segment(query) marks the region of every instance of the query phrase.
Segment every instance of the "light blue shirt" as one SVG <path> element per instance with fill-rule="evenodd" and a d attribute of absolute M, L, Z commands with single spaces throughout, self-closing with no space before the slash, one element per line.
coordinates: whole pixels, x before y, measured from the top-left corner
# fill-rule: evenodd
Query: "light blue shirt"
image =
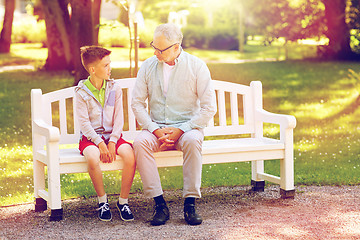
<path fill-rule="evenodd" d="M 169 79 L 167 93 L 166 97 L 163 92 L 163 63 L 159 62 L 156 55 L 144 61 L 138 73 L 134 89 L 133 89 L 131 106 L 137 120 L 141 127 L 152 132 L 161 127 L 176 127 L 186 132 L 192 129 L 200 129 L 204 128 L 215 114 L 217 110 L 215 92 L 212 84 L 210 72 L 204 61 L 183 51 L 176 60 L 175 66 Z M 148 100 L 150 110 L 148 114 L 146 100 Z"/>

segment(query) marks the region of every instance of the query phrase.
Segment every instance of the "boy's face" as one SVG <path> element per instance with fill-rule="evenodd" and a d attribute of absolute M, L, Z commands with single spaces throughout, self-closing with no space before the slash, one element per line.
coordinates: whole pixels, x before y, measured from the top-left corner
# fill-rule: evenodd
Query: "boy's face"
<path fill-rule="evenodd" d="M 91 75 L 103 80 L 104 79 L 109 79 L 111 75 L 111 69 L 110 64 L 111 62 L 109 54 L 102 59 L 94 63 L 92 67 L 90 67 L 90 69 Z"/>

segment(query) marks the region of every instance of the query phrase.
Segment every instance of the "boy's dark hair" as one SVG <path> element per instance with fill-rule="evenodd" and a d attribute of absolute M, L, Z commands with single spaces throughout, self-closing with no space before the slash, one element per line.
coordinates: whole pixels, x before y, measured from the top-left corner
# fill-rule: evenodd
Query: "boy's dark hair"
<path fill-rule="evenodd" d="M 84 46 L 80 48 L 81 56 L 81 60 L 83 65 L 85 69 L 89 72 L 88 65 L 97 61 L 103 59 L 105 56 L 110 55 L 111 51 L 99 46 Z"/>

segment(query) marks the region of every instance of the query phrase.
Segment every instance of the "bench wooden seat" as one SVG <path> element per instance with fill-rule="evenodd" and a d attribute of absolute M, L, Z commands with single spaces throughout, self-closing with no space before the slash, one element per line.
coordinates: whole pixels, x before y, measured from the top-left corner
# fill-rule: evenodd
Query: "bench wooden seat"
<path fill-rule="evenodd" d="M 208 164 L 251 161 L 252 171 L 251 183 L 254 191 L 264 191 L 264 180 L 280 185 L 280 193 L 283 198 L 290 198 L 294 197 L 293 131 L 296 125 L 296 120 L 293 116 L 270 113 L 262 109 L 262 87 L 260 81 L 253 81 L 249 86 L 221 81 L 213 80 L 214 85 L 217 95 L 218 113 L 204 130 L 205 136 L 212 136 L 212 140 L 206 140 L 203 144 L 203 164 Z M 83 156 L 81 156 L 77 147 L 80 136 L 79 126 L 74 116 L 76 110 L 73 99 L 75 95 L 73 86 L 65 89 L 43 94 L 40 89 L 32 89 L 31 96 L 34 173 L 35 211 L 45 211 L 49 205 L 51 211 L 50 220 L 62 220 L 60 174 L 87 172 L 87 165 Z M 137 127 L 135 118 L 130 108 L 131 94 L 135 82 L 135 78 L 117 79 L 123 88 L 124 96 L 124 114 L 126 126 L 123 135 L 126 140 L 132 141 L 141 130 Z M 182 151 L 166 151 L 155 153 L 156 162 L 159 167 L 183 166 Z M 272 160 L 280 158 L 280 176 L 275 176 L 264 172 L 264 160 Z M 270 123 L 279 125 L 280 139 L 267 138 L 263 136 L 263 123 Z M 101 163 L 102 170 L 122 170 L 122 160 L 118 156 L 115 162 L 108 164 Z M 229 139 L 218 139 L 214 136 L 225 136 Z M 48 188 L 45 183 L 47 173 Z M 69 124 L 73 130 L 69 131 Z M 53 107 L 56 102 L 58 107 Z"/>

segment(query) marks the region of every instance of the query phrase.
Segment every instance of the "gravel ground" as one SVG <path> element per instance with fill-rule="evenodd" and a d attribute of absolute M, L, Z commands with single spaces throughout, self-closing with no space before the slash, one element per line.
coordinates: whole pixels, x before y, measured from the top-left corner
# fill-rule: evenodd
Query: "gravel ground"
<path fill-rule="evenodd" d="M 188 226 L 183 219 L 181 190 L 165 191 L 165 197 L 168 201 L 170 212 L 170 219 L 165 226 L 151 227 L 148 221 L 152 214 L 153 202 L 149 199 L 145 199 L 141 193 L 130 194 L 130 204 L 136 219 L 131 222 L 122 222 L 116 209 L 115 203 L 117 196 L 110 196 L 113 218 L 112 222 L 101 222 L 96 218 L 96 198 L 63 200 L 64 220 L 57 222 L 48 222 L 49 210 L 41 213 L 34 212 L 34 204 L 27 204 L 4 207 L 0 207 L 0 239 L 297 239 L 360 239 L 360 186 L 326 186 L 318 187 L 314 186 L 296 187 L 296 199 L 280 199 L 279 188 L 275 186 L 268 186 L 264 192 L 252 193 L 248 186 L 228 187 L 206 188 L 202 189 L 203 197 L 197 201 L 197 209 L 204 219 L 203 223 L 198 226 Z"/>

